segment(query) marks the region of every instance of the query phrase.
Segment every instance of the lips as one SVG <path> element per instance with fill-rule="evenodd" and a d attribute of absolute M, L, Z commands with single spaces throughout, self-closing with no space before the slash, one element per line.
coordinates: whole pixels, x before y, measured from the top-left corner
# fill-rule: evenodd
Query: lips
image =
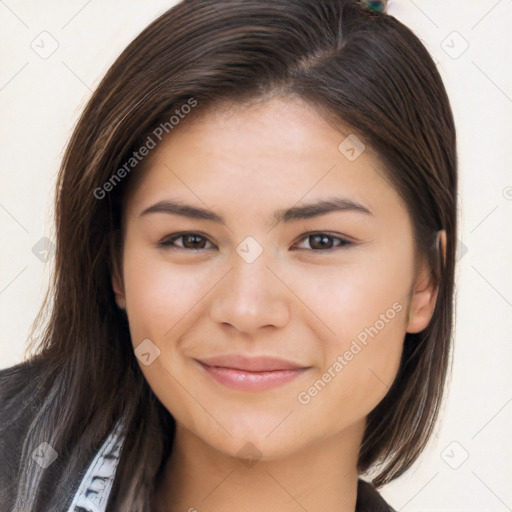
<path fill-rule="evenodd" d="M 201 363 L 211 367 L 218 367 L 236 369 L 251 372 L 265 372 L 283 370 L 295 370 L 305 368 L 304 366 L 283 359 L 264 356 L 254 357 L 248 357 L 234 354 L 232 355 L 218 356 L 200 360 Z"/>
<path fill-rule="evenodd" d="M 259 392 L 275 388 L 293 380 L 310 368 L 287 360 L 270 357 L 249 357 L 238 355 L 226 355 L 198 360 L 205 373 L 219 383 L 227 387 L 238 391 Z"/>

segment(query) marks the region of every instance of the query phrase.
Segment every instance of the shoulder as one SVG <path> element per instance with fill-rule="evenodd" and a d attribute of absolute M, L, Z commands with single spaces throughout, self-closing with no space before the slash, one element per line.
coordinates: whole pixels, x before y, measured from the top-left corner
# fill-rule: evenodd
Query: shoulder
<path fill-rule="evenodd" d="M 37 409 L 37 390 L 38 378 L 41 374 L 41 364 L 35 360 L 28 360 L 10 367 L 0 370 L 0 409 L 2 413 L 0 417 L 0 433 L 15 426 L 19 429 L 28 425 L 25 424 L 30 421 L 31 417 Z"/>
<path fill-rule="evenodd" d="M 36 376 L 38 369 L 38 364 L 33 361 L 26 361 L 5 369 L 0 370 L 0 461 L 0 503 L 11 505 L 16 490 L 21 457 L 25 438 L 38 407 L 37 398 L 34 392 L 34 386 L 37 382 Z"/>
<path fill-rule="evenodd" d="M 51 416 L 51 421 L 59 421 L 60 408 L 57 402 L 52 402 L 52 389 L 59 386 L 58 371 L 42 358 L 29 360 L 0 371 L 0 512 L 13 510 L 16 499 L 27 499 L 28 494 L 37 500 L 37 510 L 68 510 L 70 503 L 78 489 L 80 482 L 96 453 L 98 441 L 90 435 L 85 441 L 71 428 L 69 434 L 57 438 L 59 456 L 48 465 L 42 465 L 37 461 L 41 424 L 39 420 L 47 414 Z M 94 465 L 91 469 L 94 482 L 84 491 L 98 493 L 97 485 L 106 483 L 108 474 L 104 474 L 111 467 L 100 462 L 99 468 Z M 41 466 L 42 471 L 34 467 L 35 473 L 32 472 L 33 460 Z"/>
<path fill-rule="evenodd" d="M 387 504 L 372 484 L 361 479 L 358 479 L 358 488 L 356 508 L 356 512 L 395 512 L 391 506 Z"/>

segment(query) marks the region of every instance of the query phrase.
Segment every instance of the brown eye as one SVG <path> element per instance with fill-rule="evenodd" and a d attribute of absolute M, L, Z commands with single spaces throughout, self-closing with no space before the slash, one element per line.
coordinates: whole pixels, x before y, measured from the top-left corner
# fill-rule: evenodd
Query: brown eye
<path fill-rule="evenodd" d="M 353 243 L 343 238 L 324 233 L 314 233 L 306 236 L 300 241 L 308 240 L 311 250 L 319 252 L 320 251 L 325 251 L 336 248 L 343 248 L 352 244 Z M 340 243 L 336 243 L 337 240 Z M 305 247 L 301 247 L 302 250 Z"/>
<path fill-rule="evenodd" d="M 195 250 L 199 250 L 209 248 L 204 245 L 210 243 L 207 239 L 198 233 L 185 233 L 176 236 L 168 237 L 161 241 L 158 245 L 165 248 L 173 248 Z M 182 240 L 181 244 L 175 242 L 180 239 Z"/>

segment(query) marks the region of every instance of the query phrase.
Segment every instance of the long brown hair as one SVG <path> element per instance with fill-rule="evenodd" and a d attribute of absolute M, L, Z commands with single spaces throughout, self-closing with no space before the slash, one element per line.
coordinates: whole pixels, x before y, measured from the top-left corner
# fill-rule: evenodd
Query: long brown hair
<path fill-rule="evenodd" d="M 360 473 L 379 467 L 373 481 L 379 487 L 407 470 L 419 455 L 433 431 L 446 382 L 451 347 L 456 229 L 457 169 L 455 127 L 447 94 L 432 58 L 414 33 L 388 13 L 372 15 L 354 0 L 184 0 L 153 21 L 119 56 L 90 98 L 73 133 L 64 156 L 57 183 L 55 270 L 49 292 L 33 327 L 42 326 L 45 312 L 49 314 L 39 334 L 32 336 L 26 361 L 1 373 L 2 396 L 12 396 L 1 413 L 0 436 L 26 411 L 34 415 L 24 441 L 17 487 L 12 490 L 13 512 L 61 510 L 63 493 L 72 493 L 73 474 L 83 471 L 105 437 L 120 418 L 126 423 L 125 442 L 107 510 L 147 512 L 155 483 L 172 448 L 174 420 L 149 388 L 134 356 L 126 315 L 116 307 L 111 284 L 111 260 L 121 248 L 112 234 L 118 232 L 127 186 L 143 168 L 142 163 L 113 183 L 113 176 L 161 124 L 168 122 L 172 114 L 193 99 L 197 112 L 220 102 L 243 102 L 277 92 L 302 98 L 335 123 L 345 125 L 378 155 L 392 184 L 404 200 L 412 220 L 418 254 L 425 256 L 440 287 L 431 322 L 422 333 L 406 335 L 401 365 L 393 385 L 381 403 L 369 414 L 359 459 Z M 49 473 L 36 464 L 30 454 L 42 442 L 48 442 L 58 453 L 59 481 L 50 481 Z M 442 228 L 447 234 L 446 259 L 441 258 L 436 246 L 436 232 Z"/>

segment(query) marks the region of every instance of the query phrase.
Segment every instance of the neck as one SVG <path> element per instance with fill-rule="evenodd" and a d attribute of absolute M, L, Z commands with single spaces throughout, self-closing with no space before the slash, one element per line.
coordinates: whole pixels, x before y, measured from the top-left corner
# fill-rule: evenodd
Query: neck
<path fill-rule="evenodd" d="M 156 510 L 163 512 L 187 511 L 194 512 L 229 512 L 243 510 L 247 512 L 259 512 L 263 510 L 278 510 L 282 512 L 295 512 L 302 509 L 311 512 L 354 512 L 357 498 L 357 461 L 362 434 L 361 424 L 351 427 L 337 436 L 317 441 L 284 458 L 273 460 L 249 456 L 244 460 L 223 453 L 208 445 L 184 427 L 177 423 L 172 452 L 168 459 L 163 477 L 157 487 L 155 495 Z M 246 451 L 251 452 L 249 445 Z"/>

